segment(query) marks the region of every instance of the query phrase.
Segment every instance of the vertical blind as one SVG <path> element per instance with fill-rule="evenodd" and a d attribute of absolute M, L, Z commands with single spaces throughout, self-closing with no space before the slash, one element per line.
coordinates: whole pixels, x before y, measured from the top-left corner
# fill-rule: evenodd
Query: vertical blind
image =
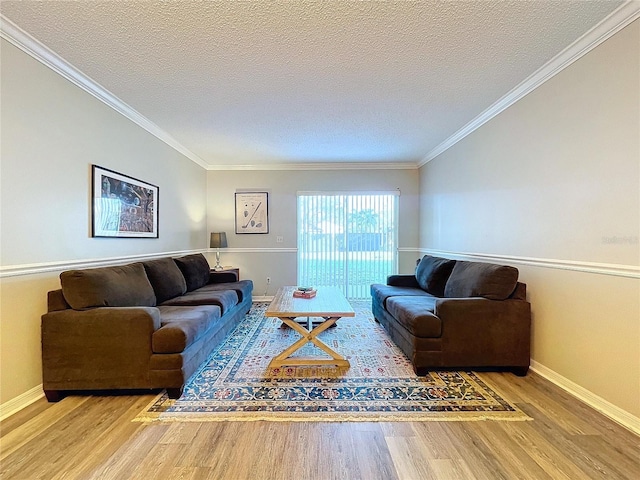
<path fill-rule="evenodd" d="M 351 193 L 339 192 L 298 192 L 298 243 L 298 284 L 308 286 L 339 286 L 348 299 L 364 299 L 370 297 L 370 283 L 385 283 L 388 275 L 397 272 L 397 226 L 398 192 Z"/>

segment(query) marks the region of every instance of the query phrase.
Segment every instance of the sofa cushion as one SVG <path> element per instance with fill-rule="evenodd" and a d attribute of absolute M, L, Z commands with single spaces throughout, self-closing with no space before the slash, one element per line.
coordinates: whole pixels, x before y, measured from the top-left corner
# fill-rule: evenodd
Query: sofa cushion
<path fill-rule="evenodd" d="M 445 286 L 456 262 L 457 261 L 453 260 L 425 255 L 417 265 L 415 274 L 417 282 L 422 289 L 433 295 L 441 297 L 444 295 Z"/>
<path fill-rule="evenodd" d="M 385 306 L 388 298 L 396 296 L 409 296 L 430 297 L 432 295 L 419 288 L 391 286 L 380 284 L 372 284 L 370 288 L 373 299 L 382 306 Z"/>
<path fill-rule="evenodd" d="M 238 297 L 238 301 L 241 302 L 245 299 L 251 297 L 253 289 L 253 284 L 252 280 L 239 280 L 241 281 L 216 284 L 211 284 L 206 285 L 198 290 L 198 292 L 216 291 L 227 290 L 233 290 L 237 293 Z"/>
<path fill-rule="evenodd" d="M 420 288 L 414 273 L 410 275 L 406 274 L 395 274 L 387 276 L 386 284 L 390 286 L 407 287 Z"/>
<path fill-rule="evenodd" d="M 177 265 L 172 258 L 164 258 L 162 259 L 148 261 L 143 263 L 147 276 L 155 292 L 157 303 L 161 303 L 171 298 L 182 295 L 187 292 L 186 280 Z"/>
<path fill-rule="evenodd" d="M 210 305 L 216 305 L 220 307 L 223 315 L 238 304 L 238 295 L 235 290 L 204 291 L 201 289 L 193 292 L 189 292 L 182 296 L 171 299 L 163 303 L 162 305 L 171 306 L 187 306 Z"/>
<path fill-rule="evenodd" d="M 512 294 L 516 286 L 518 277 L 518 270 L 514 267 L 479 262 L 457 261 L 445 287 L 444 297 L 454 298 L 481 297 L 494 300 L 505 300 Z"/>
<path fill-rule="evenodd" d="M 152 349 L 154 353 L 181 353 L 198 339 L 212 326 L 214 322 L 221 318 L 220 307 L 216 306 L 201 306 L 187 307 L 159 306 L 161 327 L 152 334 Z"/>
<path fill-rule="evenodd" d="M 433 313 L 436 299 L 435 297 L 398 296 L 388 298 L 386 308 L 389 313 L 406 329 L 414 336 L 424 338 L 436 338 L 441 336 L 442 332 L 442 321 Z"/>
<path fill-rule="evenodd" d="M 128 265 L 68 271 L 62 272 L 60 276 L 63 295 L 68 304 L 74 309 L 79 310 L 98 307 L 156 306 L 155 294 L 143 267 L 142 263 L 133 263 Z"/>
<path fill-rule="evenodd" d="M 210 267 L 205 257 L 201 254 L 195 254 L 173 259 L 185 278 L 187 290 L 189 292 L 197 289 L 207 284 L 209 280 L 210 272 Z"/>

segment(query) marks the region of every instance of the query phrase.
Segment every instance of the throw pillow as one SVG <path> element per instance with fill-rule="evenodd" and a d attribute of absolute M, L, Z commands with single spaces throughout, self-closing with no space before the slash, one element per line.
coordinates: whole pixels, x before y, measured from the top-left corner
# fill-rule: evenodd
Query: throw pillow
<path fill-rule="evenodd" d="M 78 310 L 101 307 L 156 306 L 156 299 L 154 291 L 147 277 L 142 263 L 127 264 L 128 265 L 70 271 L 62 272 L 60 276 L 63 295 L 68 304 L 74 309 Z"/>
<path fill-rule="evenodd" d="M 173 259 L 184 276 L 186 283 L 187 291 L 192 291 L 202 287 L 209 282 L 210 272 L 210 267 L 205 257 L 201 254 L 193 254 L 182 257 Z"/>
<path fill-rule="evenodd" d="M 445 287 L 445 297 L 454 298 L 481 297 L 494 300 L 505 300 L 512 294 L 516 287 L 519 271 L 514 267 L 479 262 L 457 261 Z"/>
<path fill-rule="evenodd" d="M 445 286 L 456 262 L 457 261 L 453 260 L 425 255 L 416 267 L 415 277 L 420 287 L 427 292 L 435 296 L 442 297 L 444 294 Z"/>
<path fill-rule="evenodd" d="M 187 287 L 185 279 L 182 273 L 172 258 L 163 258 L 156 260 L 148 261 L 143 263 L 146 273 L 153 288 L 156 296 L 156 300 L 158 304 L 175 297 L 183 295 L 187 291 Z"/>

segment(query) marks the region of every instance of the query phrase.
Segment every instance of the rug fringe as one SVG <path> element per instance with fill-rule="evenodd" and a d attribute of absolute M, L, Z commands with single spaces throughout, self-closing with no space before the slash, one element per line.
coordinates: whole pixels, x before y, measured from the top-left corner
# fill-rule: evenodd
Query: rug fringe
<path fill-rule="evenodd" d="M 407 415 L 401 414 L 371 415 L 361 412 L 357 414 L 346 414 L 331 412 L 326 415 L 315 415 L 307 413 L 295 415 L 290 412 L 265 414 L 249 413 L 245 415 L 211 414 L 199 414 L 191 412 L 184 415 L 163 413 L 155 415 L 151 415 L 147 413 L 141 414 L 132 420 L 135 422 L 150 423 L 204 422 L 251 422 L 255 421 L 278 422 L 418 422 L 437 421 L 441 422 L 460 421 L 530 421 L 534 419 L 520 412 L 502 412 L 489 415 L 485 414 L 471 413 L 467 415 L 448 412 L 436 413 L 432 412 L 427 415 Z"/>

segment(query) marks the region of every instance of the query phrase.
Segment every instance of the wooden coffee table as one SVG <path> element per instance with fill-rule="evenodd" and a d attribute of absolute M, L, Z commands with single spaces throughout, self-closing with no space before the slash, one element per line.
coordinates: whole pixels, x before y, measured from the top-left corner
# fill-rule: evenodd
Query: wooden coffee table
<path fill-rule="evenodd" d="M 269 364 L 270 368 L 279 367 L 285 365 L 336 365 L 340 367 L 350 367 L 349 361 L 320 340 L 318 335 L 333 325 L 339 319 L 343 317 L 354 317 L 355 313 L 351 306 L 342 293 L 337 287 L 318 287 L 316 296 L 310 299 L 293 297 L 293 292 L 297 288 L 292 286 L 280 288 L 265 313 L 265 317 L 277 317 L 285 324 L 299 333 L 302 337 L 274 358 Z M 309 341 L 328 354 L 331 359 L 317 357 L 293 358 L 289 357 Z M 307 317 L 307 329 L 295 319 L 300 317 Z M 313 328 L 313 317 L 322 317 L 321 323 Z"/>

